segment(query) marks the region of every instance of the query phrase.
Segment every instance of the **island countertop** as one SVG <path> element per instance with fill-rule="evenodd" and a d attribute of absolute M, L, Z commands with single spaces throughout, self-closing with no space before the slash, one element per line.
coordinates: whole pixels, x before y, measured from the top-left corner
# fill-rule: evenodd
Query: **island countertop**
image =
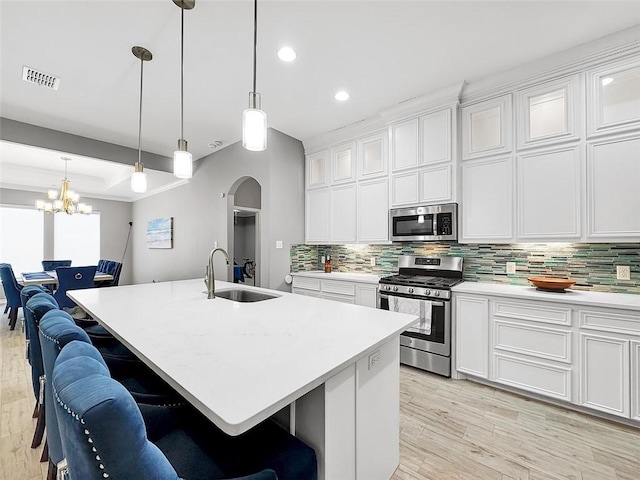
<path fill-rule="evenodd" d="M 275 298 L 255 303 L 240 303 L 220 298 L 207 300 L 202 279 L 69 291 L 68 295 L 223 430 L 232 435 L 237 435 L 256 425 L 293 401 L 320 385 L 347 366 L 368 355 L 403 331 L 416 320 L 414 316 L 275 291 L 216 281 L 216 291 L 231 288 L 249 289 L 279 295 Z"/>

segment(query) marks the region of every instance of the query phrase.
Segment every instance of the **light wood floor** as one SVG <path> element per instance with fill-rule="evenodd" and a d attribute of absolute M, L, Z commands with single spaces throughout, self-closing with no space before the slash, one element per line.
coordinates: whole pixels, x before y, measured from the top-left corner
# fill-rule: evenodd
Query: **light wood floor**
<path fill-rule="evenodd" d="M 466 479 L 524 480 L 640 480 L 640 430 L 616 424 L 466 381 L 452 381 L 404 366 L 401 370 L 401 404 L 400 465 L 392 480 L 434 480 Z M 42 447 L 34 450 L 29 448 L 35 423 L 31 417 L 34 401 L 28 364 L 24 357 L 24 335 L 18 328 L 12 332 L 8 330 L 6 317 L 2 317 L 0 328 L 0 477 L 15 480 L 41 480 L 46 477 L 46 465 L 39 462 Z"/>

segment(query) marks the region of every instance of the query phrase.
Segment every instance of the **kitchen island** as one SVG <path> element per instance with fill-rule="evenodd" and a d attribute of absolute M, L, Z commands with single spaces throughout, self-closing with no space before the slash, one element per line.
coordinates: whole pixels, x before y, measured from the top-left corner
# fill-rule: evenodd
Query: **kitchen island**
<path fill-rule="evenodd" d="M 399 382 L 398 335 L 417 319 L 413 316 L 251 287 L 240 288 L 275 295 L 272 299 L 251 303 L 234 302 L 223 298 L 207 299 L 202 279 L 72 291 L 68 295 L 220 428 L 230 435 L 238 435 L 277 413 L 289 423 L 289 429 L 314 448 L 319 460 L 319 479 L 389 480 L 399 462 Z M 240 287 L 236 284 L 216 281 L 216 292 Z"/>

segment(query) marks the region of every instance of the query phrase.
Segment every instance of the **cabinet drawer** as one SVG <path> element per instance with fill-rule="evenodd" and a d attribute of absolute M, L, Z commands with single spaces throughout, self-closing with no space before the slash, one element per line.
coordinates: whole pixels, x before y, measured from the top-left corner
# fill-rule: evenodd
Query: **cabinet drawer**
<path fill-rule="evenodd" d="M 579 323 L 581 328 L 618 333 L 640 335 L 640 314 L 636 315 L 580 310 L 579 313 Z"/>
<path fill-rule="evenodd" d="M 310 290 L 292 288 L 292 293 L 305 296 L 312 297 L 321 298 L 321 293 L 316 291 Z"/>
<path fill-rule="evenodd" d="M 353 296 L 347 296 L 338 294 L 328 293 L 323 293 L 321 298 L 325 299 L 345 303 L 351 304 L 355 304 L 355 297 Z"/>
<path fill-rule="evenodd" d="M 504 350 L 567 363 L 571 363 L 571 332 L 556 329 L 509 322 L 496 321 L 494 329 L 494 345 L 496 349 Z"/>
<path fill-rule="evenodd" d="M 494 376 L 496 382 L 508 385 L 543 395 L 564 400 L 571 401 L 571 369 L 559 367 L 538 362 L 528 361 L 512 357 L 494 354 Z"/>
<path fill-rule="evenodd" d="M 312 290 L 320 292 L 320 279 L 304 277 L 294 276 L 293 279 L 293 288 Z"/>
<path fill-rule="evenodd" d="M 547 323 L 571 326 L 571 309 L 569 308 L 550 306 L 546 304 L 520 303 L 515 303 L 496 301 L 494 304 L 494 317 L 533 321 Z"/>
<path fill-rule="evenodd" d="M 326 280 L 322 280 L 322 293 L 333 293 L 337 294 L 355 296 L 355 285 L 349 282 Z"/>

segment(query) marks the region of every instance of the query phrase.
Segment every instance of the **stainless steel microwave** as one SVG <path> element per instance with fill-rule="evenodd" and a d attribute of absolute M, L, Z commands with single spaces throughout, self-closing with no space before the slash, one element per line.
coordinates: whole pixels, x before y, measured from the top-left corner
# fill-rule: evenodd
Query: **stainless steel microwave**
<path fill-rule="evenodd" d="M 390 241 L 457 241 L 457 203 L 450 204 L 432 205 L 416 207 L 399 208 L 390 210 Z"/>

